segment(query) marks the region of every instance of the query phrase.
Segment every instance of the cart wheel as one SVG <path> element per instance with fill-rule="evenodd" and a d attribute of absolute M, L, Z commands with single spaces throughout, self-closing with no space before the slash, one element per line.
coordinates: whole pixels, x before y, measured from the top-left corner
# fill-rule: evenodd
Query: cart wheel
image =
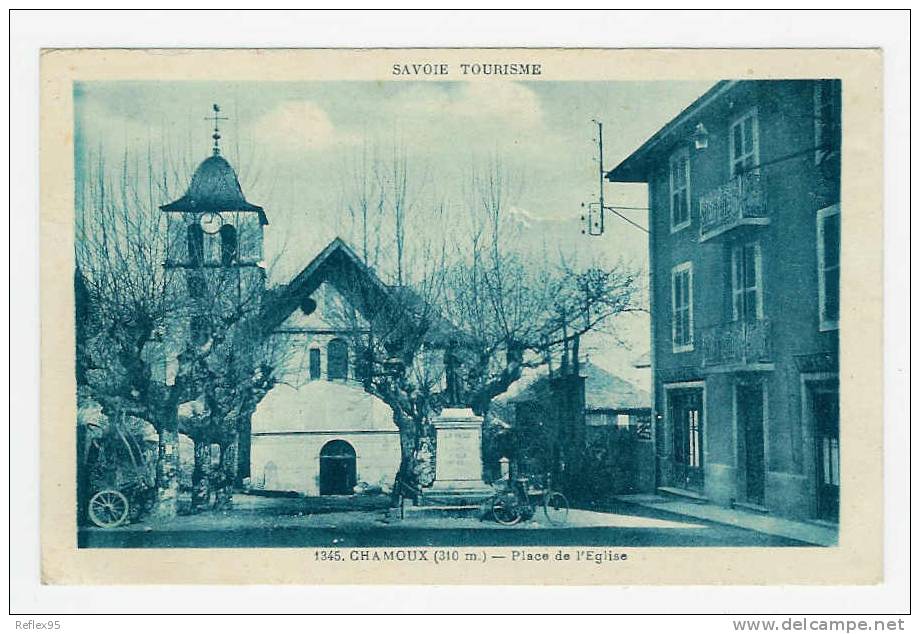
<path fill-rule="evenodd" d="M 129 504 L 125 495 L 116 490 L 102 490 L 92 496 L 89 502 L 88 511 L 90 518 L 95 525 L 102 528 L 113 528 L 119 526 L 127 519 L 129 511 Z"/>
<path fill-rule="evenodd" d="M 569 505 L 565 496 L 559 492 L 552 492 L 545 498 L 544 505 L 544 511 L 549 523 L 557 525 L 563 524 L 567 521 L 567 517 L 569 510 Z"/>
<path fill-rule="evenodd" d="M 522 518 L 521 512 L 518 505 L 513 497 L 503 496 L 498 496 L 493 499 L 491 510 L 493 517 L 499 524 L 510 526 L 519 522 Z"/>

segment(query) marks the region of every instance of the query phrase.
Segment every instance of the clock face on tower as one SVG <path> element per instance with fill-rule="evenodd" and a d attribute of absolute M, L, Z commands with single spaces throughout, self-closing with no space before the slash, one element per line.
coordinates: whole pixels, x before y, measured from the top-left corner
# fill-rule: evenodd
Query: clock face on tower
<path fill-rule="evenodd" d="M 223 221 L 219 213 L 211 212 L 205 212 L 200 215 L 199 219 L 199 223 L 203 231 L 209 234 L 215 234 L 219 231 L 223 224 Z"/>

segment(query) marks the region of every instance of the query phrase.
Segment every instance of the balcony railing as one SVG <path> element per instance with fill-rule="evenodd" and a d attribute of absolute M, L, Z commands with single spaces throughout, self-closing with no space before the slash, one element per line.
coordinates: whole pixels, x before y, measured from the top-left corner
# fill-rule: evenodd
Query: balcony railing
<path fill-rule="evenodd" d="M 750 172 L 734 178 L 721 186 L 702 195 L 699 202 L 700 214 L 700 240 L 704 241 L 741 225 L 763 225 L 769 222 L 761 177 L 760 173 Z"/>
<path fill-rule="evenodd" d="M 772 345 L 771 326 L 768 320 L 745 321 L 739 320 L 702 330 L 702 361 L 704 367 L 725 366 L 739 366 L 762 363 L 769 363 L 772 359 Z"/>

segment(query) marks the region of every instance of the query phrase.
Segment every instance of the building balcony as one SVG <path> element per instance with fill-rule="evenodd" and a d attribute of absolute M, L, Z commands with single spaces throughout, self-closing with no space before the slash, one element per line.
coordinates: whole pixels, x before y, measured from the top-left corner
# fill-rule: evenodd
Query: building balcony
<path fill-rule="evenodd" d="M 702 363 L 704 368 L 727 371 L 738 369 L 770 369 L 772 362 L 772 338 L 771 325 L 768 320 L 745 321 L 739 320 L 704 329 L 701 334 Z"/>
<path fill-rule="evenodd" d="M 734 178 L 716 189 L 704 193 L 699 199 L 700 221 L 700 242 L 709 240 L 739 227 L 768 225 L 769 221 L 761 174 L 750 172 Z"/>

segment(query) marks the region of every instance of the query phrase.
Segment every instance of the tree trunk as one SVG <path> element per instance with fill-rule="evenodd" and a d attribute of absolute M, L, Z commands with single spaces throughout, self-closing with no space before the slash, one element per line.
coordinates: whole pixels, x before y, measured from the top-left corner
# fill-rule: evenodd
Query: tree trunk
<path fill-rule="evenodd" d="M 154 517 L 162 519 L 174 518 L 178 511 L 179 477 L 179 455 L 178 432 L 172 425 L 161 425 L 159 431 L 156 476 L 157 493 L 155 506 L 152 513 Z"/>
<path fill-rule="evenodd" d="M 237 459 L 238 439 L 235 434 L 231 440 L 220 445 L 220 454 L 219 475 L 214 490 L 214 507 L 218 509 L 229 508 L 232 504 L 233 483 L 237 472 Z"/>
<path fill-rule="evenodd" d="M 209 505 L 211 496 L 211 444 L 202 440 L 196 440 L 194 447 L 194 467 L 192 477 L 192 505 L 194 509 L 204 508 Z"/>
<path fill-rule="evenodd" d="M 580 336 L 576 335 L 573 339 L 572 348 L 572 373 L 577 377 L 580 373 Z"/>
<path fill-rule="evenodd" d="M 394 418 L 399 430 L 401 453 L 401 459 L 399 469 L 396 476 L 392 494 L 392 499 L 394 503 L 398 502 L 400 496 L 406 496 L 409 492 L 403 490 L 400 483 L 416 488 L 418 487 L 416 467 L 416 452 L 418 441 L 418 424 L 408 416 L 398 416 L 394 413 Z"/>
<path fill-rule="evenodd" d="M 250 471 L 251 467 L 251 412 L 240 418 L 238 437 L 237 462 L 237 470 L 235 476 L 235 484 L 239 487 L 243 487 L 246 481 L 251 475 Z"/>

